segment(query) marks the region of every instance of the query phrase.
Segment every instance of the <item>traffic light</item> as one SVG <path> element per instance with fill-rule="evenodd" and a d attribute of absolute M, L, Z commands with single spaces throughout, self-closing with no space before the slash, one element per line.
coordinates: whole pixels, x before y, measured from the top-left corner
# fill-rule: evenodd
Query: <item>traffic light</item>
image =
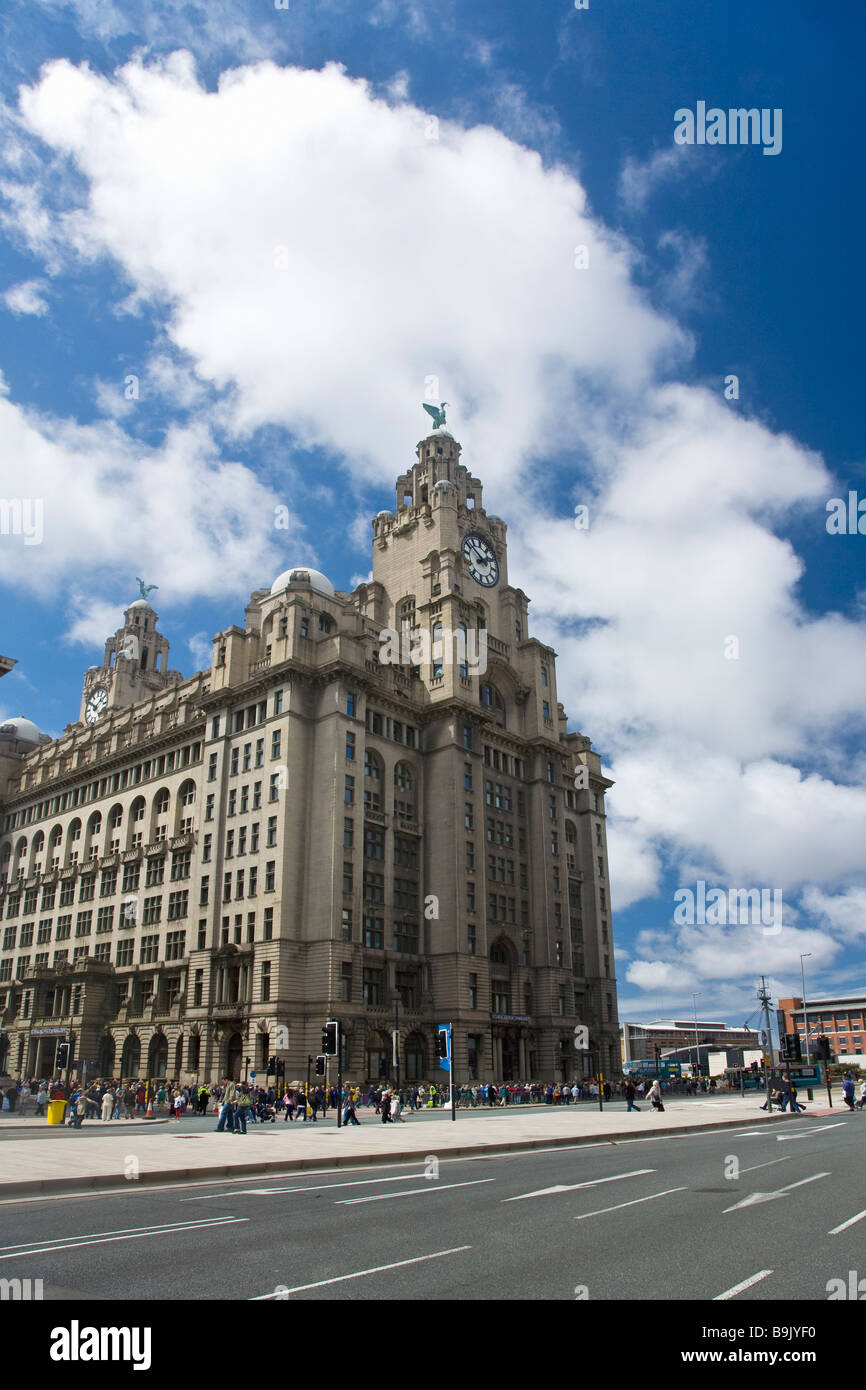
<path fill-rule="evenodd" d="M 324 1026 L 322 1032 L 322 1052 L 326 1055 L 336 1055 L 337 1051 L 337 1041 L 338 1023 L 335 1021 L 328 1021 Z"/>
<path fill-rule="evenodd" d="M 56 1070 L 63 1070 L 68 1069 L 70 1062 L 70 1045 L 67 1041 L 58 1045 L 55 1067 Z"/>
<path fill-rule="evenodd" d="M 272 1056 L 268 1058 L 266 1076 L 277 1075 L 276 1066 L 276 1058 Z"/>
<path fill-rule="evenodd" d="M 447 1059 L 448 1055 L 448 1028 L 440 1027 L 437 1032 L 437 1054 L 440 1059 Z"/>
<path fill-rule="evenodd" d="M 792 1034 L 783 1034 L 782 1039 L 782 1050 L 784 1060 L 792 1062 L 800 1062 L 802 1058 L 801 1043 L 799 1033 Z"/>
<path fill-rule="evenodd" d="M 315 1061 L 315 1074 L 318 1076 L 324 1076 L 326 1073 L 326 1056 L 322 1055 L 317 1055 Z"/>

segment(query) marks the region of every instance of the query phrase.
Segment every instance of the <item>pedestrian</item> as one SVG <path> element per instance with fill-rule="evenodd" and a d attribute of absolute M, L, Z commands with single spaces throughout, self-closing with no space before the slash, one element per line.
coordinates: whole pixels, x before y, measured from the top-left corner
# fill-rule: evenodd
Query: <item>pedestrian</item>
<path fill-rule="evenodd" d="M 647 1095 L 653 1109 L 658 1113 L 664 1112 L 664 1105 L 663 1103 L 659 1081 L 656 1077 L 647 1093 Z"/>
<path fill-rule="evenodd" d="M 860 1095 L 855 1108 L 862 1110 L 866 1104 L 866 1079 L 861 1083 L 860 1090 Z"/>
<path fill-rule="evenodd" d="M 182 1093 L 176 1091 L 174 1098 L 174 1116 L 175 1120 L 180 1121 L 184 1107 L 184 1098 Z"/>
<path fill-rule="evenodd" d="M 842 1085 L 842 1094 L 844 1103 L 848 1106 L 849 1110 L 853 1111 L 855 1107 L 854 1102 L 855 1087 L 853 1079 L 850 1073 L 846 1073 Z"/>
<path fill-rule="evenodd" d="M 215 1132 L 222 1132 L 226 1130 L 234 1133 L 234 1105 L 237 1094 L 237 1088 L 233 1080 L 226 1078 L 222 1098 L 218 1124 Z"/>
<path fill-rule="evenodd" d="M 382 1123 L 386 1123 L 390 1121 L 391 1097 L 390 1092 L 387 1091 L 382 1094 L 380 1108 Z"/>
<path fill-rule="evenodd" d="M 237 1097 L 237 1110 L 235 1118 L 235 1134 L 242 1132 L 245 1136 L 247 1133 L 247 1120 L 250 1114 L 251 1106 L 251 1098 L 249 1093 L 246 1089 L 241 1088 Z"/>
<path fill-rule="evenodd" d="M 792 1113 L 802 1113 L 805 1108 L 799 1105 L 797 1099 L 798 1093 L 793 1079 L 789 1084 L 788 1097 Z"/>
<path fill-rule="evenodd" d="M 40 1085 L 36 1100 L 36 1112 L 37 1116 L 44 1116 L 48 1100 L 48 1091 L 44 1080 Z"/>
<path fill-rule="evenodd" d="M 634 1083 L 631 1079 L 626 1079 L 624 1091 L 627 1104 L 627 1113 L 634 1110 L 639 1112 L 640 1108 L 634 1104 L 636 1093 L 636 1089 Z"/>
<path fill-rule="evenodd" d="M 344 1127 L 350 1124 L 359 1125 L 355 1111 L 355 1103 L 353 1099 L 351 1091 L 346 1094 L 343 1104 L 343 1111 L 342 1122 Z"/>
<path fill-rule="evenodd" d="M 392 1122 L 397 1122 L 406 1123 L 401 1114 L 403 1107 L 403 1098 L 401 1092 L 397 1092 L 392 1098 L 391 1117 Z"/>
<path fill-rule="evenodd" d="M 101 1117 L 102 1121 L 107 1121 L 111 1120 L 114 1106 L 114 1097 L 111 1090 L 107 1089 L 103 1096 L 101 1108 Z"/>

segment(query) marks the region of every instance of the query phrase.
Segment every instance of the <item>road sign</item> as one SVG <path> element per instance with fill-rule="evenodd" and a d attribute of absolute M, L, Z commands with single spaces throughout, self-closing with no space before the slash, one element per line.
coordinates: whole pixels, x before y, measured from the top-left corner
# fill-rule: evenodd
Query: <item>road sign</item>
<path fill-rule="evenodd" d="M 574 1046 L 576 1050 L 585 1051 L 589 1050 L 589 1031 L 587 1026 L 583 1025 L 576 1025 L 574 1029 Z"/>
<path fill-rule="evenodd" d="M 255 1080 L 257 1074 L 254 1070 L 250 1072 L 250 1076 L 251 1080 Z"/>
<path fill-rule="evenodd" d="M 768 1035 L 766 1030 L 761 1030 L 760 1035 L 760 1040 L 762 1048 L 766 1048 L 768 1044 Z"/>

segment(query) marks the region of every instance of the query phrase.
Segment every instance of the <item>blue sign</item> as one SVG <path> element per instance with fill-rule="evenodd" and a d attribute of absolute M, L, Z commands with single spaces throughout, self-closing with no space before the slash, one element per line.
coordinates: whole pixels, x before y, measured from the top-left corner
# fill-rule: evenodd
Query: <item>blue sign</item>
<path fill-rule="evenodd" d="M 440 1058 L 439 1064 L 441 1069 L 451 1071 L 452 1034 L 451 1025 L 447 1024 L 437 1025 L 437 1036 L 443 1032 L 446 1034 L 447 1058 Z"/>

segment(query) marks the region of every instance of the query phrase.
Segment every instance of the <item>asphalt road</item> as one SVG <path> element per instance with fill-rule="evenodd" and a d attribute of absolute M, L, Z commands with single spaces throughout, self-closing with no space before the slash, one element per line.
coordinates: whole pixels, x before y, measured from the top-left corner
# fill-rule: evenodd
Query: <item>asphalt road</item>
<path fill-rule="evenodd" d="M 866 1267 L 865 1115 L 841 1115 L 775 1126 L 593 1144 L 524 1153 L 437 1160 L 432 1116 L 430 1157 L 420 1162 L 136 1189 L 82 1197 L 14 1198 L 0 1204 L 0 1277 L 43 1278 L 45 1297 L 147 1300 L 267 1299 L 288 1300 L 635 1300 L 827 1300 L 827 1282 Z"/>

